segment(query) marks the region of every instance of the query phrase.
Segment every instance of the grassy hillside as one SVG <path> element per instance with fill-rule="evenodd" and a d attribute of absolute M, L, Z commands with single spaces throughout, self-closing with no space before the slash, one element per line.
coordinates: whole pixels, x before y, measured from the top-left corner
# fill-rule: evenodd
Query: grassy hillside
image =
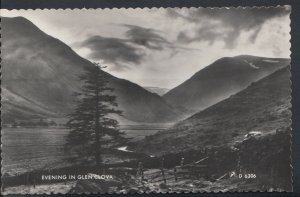
<path fill-rule="evenodd" d="M 181 109 L 184 108 L 192 114 L 208 107 L 242 90 L 252 83 L 267 76 L 273 72 L 289 64 L 290 59 L 270 58 L 243 55 L 239 56 L 222 58 L 201 70 L 196 73 L 189 79 L 183 83 L 166 93 L 163 97 L 168 103 Z"/>
<path fill-rule="evenodd" d="M 233 144 L 244 139 L 245 134 L 252 131 L 258 131 L 265 135 L 275 133 L 277 129 L 289 128 L 291 115 L 290 108 L 290 75 L 289 66 L 279 70 L 267 77 L 257 82 L 253 83 L 248 87 L 240 92 L 200 112 L 195 114 L 189 118 L 180 122 L 170 129 L 158 133 L 145 139 L 137 148 L 143 151 L 152 154 L 161 154 L 175 152 L 181 152 L 193 149 L 199 150 L 205 148 L 211 148 L 220 146 Z"/>

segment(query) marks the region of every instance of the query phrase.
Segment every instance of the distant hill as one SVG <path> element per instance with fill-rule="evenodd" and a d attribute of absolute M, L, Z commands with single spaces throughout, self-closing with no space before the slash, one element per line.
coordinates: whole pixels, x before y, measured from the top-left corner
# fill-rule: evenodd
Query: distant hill
<path fill-rule="evenodd" d="M 149 91 L 150 92 L 155 93 L 161 96 L 168 92 L 170 90 L 166 88 L 154 87 L 142 87 L 145 89 Z"/>
<path fill-rule="evenodd" d="M 63 117 L 74 109 L 74 105 L 75 97 L 71 94 L 79 89 L 82 84 L 77 77 L 84 72 L 84 68 L 92 66 L 92 63 L 79 56 L 68 46 L 59 40 L 48 35 L 43 32 L 27 19 L 21 17 L 11 18 L 1 17 L 2 33 L 2 52 L 1 56 L 2 60 L 2 83 L 1 85 L 4 90 L 2 93 L 2 117 L 4 121 L 10 121 L 17 118 L 21 118 L 26 119 L 32 117 Z M 130 121 L 143 122 L 167 122 L 176 120 L 178 116 L 173 110 L 160 96 L 149 92 L 140 86 L 129 81 L 117 78 L 107 73 L 105 73 L 109 78 L 110 84 L 115 90 L 114 94 L 116 95 L 119 106 L 124 112 L 124 117 Z"/>
<path fill-rule="evenodd" d="M 253 82 L 257 81 L 285 66 L 289 65 L 289 59 L 271 58 L 259 57 L 244 55 L 233 57 L 225 57 L 218 60 L 196 73 L 188 80 L 166 93 L 163 97 L 165 100 L 173 106 L 179 109 L 185 109 L 191 114 L 204 109 L 236 93 L 245 88 Z"/>
<path fill-rule="evenodd" d="M 168 153 L 173 153 L 191 150 L 199 150 L 203 148 L 209 148 L 232 144 L 238 141 L 242 141 L 247 133 L 254 131 L 260 132 L 264 135 L 274 134 L 278 130 L 289 130 L 291 114 L 290 110 L 291 106 L 290 101 L 290 76 L 289 65 L 270 75 L 250 85 L 250 86 L 236 94 L 180 122 L 168 130 L 161 131 L 152 136 L 148 136 L 145 140 L 135 147 L 140 151 L 160 155 Z"/>

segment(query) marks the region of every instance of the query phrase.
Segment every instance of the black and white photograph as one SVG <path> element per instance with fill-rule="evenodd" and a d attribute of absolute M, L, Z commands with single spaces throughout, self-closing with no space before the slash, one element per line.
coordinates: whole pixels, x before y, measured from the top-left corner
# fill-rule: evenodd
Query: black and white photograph
<path fill-rule="evenodd" d="M 152 8 L 88 9 L 1 9 L 1 154 L 2 160 L 1 175 L 1 194 L 67 194 L 145 193 L 218 192 L 292 192 L 291 133 L 291 114 L 290 30 L 291 6 L 276 6 L 278 7 Z"/>

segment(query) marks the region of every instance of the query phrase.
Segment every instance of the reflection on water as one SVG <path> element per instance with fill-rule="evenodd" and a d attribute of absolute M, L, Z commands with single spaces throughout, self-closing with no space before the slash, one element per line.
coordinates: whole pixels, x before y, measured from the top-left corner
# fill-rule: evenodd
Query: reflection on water
<path fill-rule="evenodd" d="M 127 149 L 129 147 L 127 146 L 123 146 L 116 149 L 121 151 L 128 152 L 134 152 Z"/>
<path fill-rule="evenodd" d="M 65 161 L 66 156 L 63 150 L 63 147 L 65 143 L 65 138 L 69 132 L 67 129 L 59 128 L 3 128 L 1 132 L 2 136 L 2 142 L 3 172 L 13 175 L 18 173 L 22 173 L 38 169 L 53 168 L 64 167 L 69 164 Z M 126 138 L 130 138 L 131 141 L 137 141 L 142 139 L 146 136 L 155 134 L 157 131 L 166 129 L 168 126 L 156 125 L 123 125 L 119 129 L 124 132 Z M 130 152 L 125 146 L 117 148 L 122 151 Z"/>

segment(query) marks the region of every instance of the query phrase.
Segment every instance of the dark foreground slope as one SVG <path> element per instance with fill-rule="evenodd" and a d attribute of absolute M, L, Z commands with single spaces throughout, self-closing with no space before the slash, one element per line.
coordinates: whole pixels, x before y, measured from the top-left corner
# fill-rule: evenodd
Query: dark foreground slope
<path fill-rule="evenodd" d="M 291 116 L 290 91 L 290 74 L 289 67 L 285 67 L 265 78 L 252 84 L 241 92 L 202 111 L 179 123 L 169 130 L 162 131 L 152 136 L 148 137 L 141 143 L 134 147 L 138 150 L 153 155 L 159 155 L 165 158 L 165 164 L 180 165 L 181 156 L 185 158 L 185 163 L 195 167 L 199 166 L 202 170 L 199 174 L 200 177 L 215 181 L 217 186 L 204 191 L 292 191 L 291 148 L 291 124 L 290 120 Z M 257 132 L 252 135 L 248 132 Z M 238 177 L 239 173 L 242 177 Z"/>
<path fill-rule="evenodd" d="M 176 107 L 181 109 L 184 108 L 192 114 L 208 107 L 242 90 L 252 83 L 267 76 L 277 70 L 289 64 L 289 59 L 272 58 L 268 58 L 244 55 L 241 56 L 221 58 L 210 65 L 199 71 L 186 81 L 168 92 L 163 97 L 167 102 Z"/>
<path fill-rule="evenodd" d="M 290 120 L 291 116 L 290 109 L 290 75 L 289 66 L 279 70 L 267 77 L 259 81 L 252 84 L 248 87 L 240 92 L 200 112 L 195 114 L 189 118 L 180 122 L 169 130 L 162 131 L 152 136 L 148 137 L 141 144 L 141 150 L 154 154 L 161 154 L 175 152 L 180 152 L 193 149 L 197 149 L 217 147 L 226 144 L 231 145 L 231 144 L 244 139 L 244 135 L 252 131 L 260 131 L 264 135 L 272 134 L 278 129 L 290 127 Z"/>
<path fill-rule="evenodd" d="M 2 52 L 2 82 L 1 87 L 3 88 L 2 97 L 3 111 L 2 116 L 4 123 L 17 119 L 62 117 L 73 109 L 75 98 L 72 96 L 73 92 L 78 90 L 81 84 L 77 77 L 83 73 L 84 68 L 91 66 L 92 63 L 80 57 L 68 46 L 59 40 L 47 35 L 26 19 L 21 17 L 11 18 L 2 17 L 1 25 L 2 27 L 2 44 L 1 48 Z M 132 121 L 149 122 L 161 122 L 172 121 L 177 118 L 177 114 L 173 110 L 162 98 L 129 81 L 117 78 L 105 72 L 108 77 L 111 85 L 115 90 L 115 94 L 120 107 L 124 112 L 124 117 Z"/>

